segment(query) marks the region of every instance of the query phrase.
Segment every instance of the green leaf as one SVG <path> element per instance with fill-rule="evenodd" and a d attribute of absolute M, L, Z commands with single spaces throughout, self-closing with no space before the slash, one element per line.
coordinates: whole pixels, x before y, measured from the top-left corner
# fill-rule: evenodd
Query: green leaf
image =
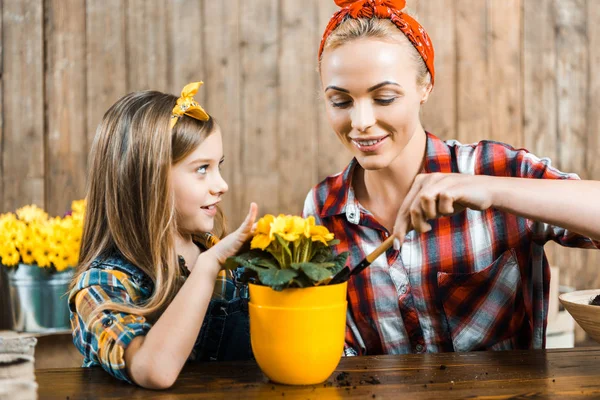
<path fill-rule="evenodd" d="M 319 242 L 313 242 L 313 248 L 312 255 L 309 260 L 310 262 L 315 263 L 320 263 L 325 262 L 330 260 L 332 256 L 332 250 L 328 247 Z"/>
<path fill-rule="evenodd" d="M 335 246 L 341 243 L 342 242 L 338 239 L 334 239 L 330 241 L 326 244 L 331 247 L 331 246 Z"/>
<path fill-rule="evenodd" d="M 345 266 L 349 255 L 349 252 L 345 251 L 335 256 L 333 262 L 337 265 L 338 265 L 342 268 Z"/>
<path fill-rule="evenodd" d="M 240 264 L 240 263 L 236 261 L 234 257 L 228 257 L 224 265 L 224 269 L 229 270 L 233 270 L 238 268 Z"/>
<path fill-rule="evenodd" d="M 230 257 L 226 260 L 225 267 L 228 269 L 235 269 L 239 267 L 240 266 L 247 267 L 256 268 L 256 265 L 252 258 L 250 258 L 246 255 L 244 256 L 236 256 Z"/>
<path fill-rule="evenodd" d="M 320 282 L 324 280 L 332 277 L 332 272 L 323 265 L 322 264 L 306 263 L 302 263 L 298 266 L 310 280 L 316 283 Z"/>
<path fill-rule="evenodd" d="M 284 269 L 265 269 L 258 271 L 258 275 L 260 280 L 263 285 L 270 286 L 274 289 L 279 286 L 283 287 L 283 285 L 287 284 L 294 279 L 298 275 L 298 271 L 290 268 Z"/>
<path fill-rule="evenodd" d="M 266 271 L 271 271 L 272 269 L 259 266 L 253 263 L 249 263 L 246 265 L 244 265 L 245 268 L 250 269 L 256 271 L 259 275 L 260 278 L 260 273 Z"/>
<path fill-rule="evenodd" d="M 290 287 L 297 287 L 301 288 L 310 287 L 314 286 L 314 282 L 308 278 L 305 274 L 300 274 L 300 275 L 293 279 L 291 283 L 290 282 Z"/>
<path fill-rule="evenodd" d="M 265 258 L 262 258 L 254 260 L 254 263 L 259 266 L 265 267 L 271 269 L 279 269 L 280 267 L 276 260 L 274 259 Z"/>

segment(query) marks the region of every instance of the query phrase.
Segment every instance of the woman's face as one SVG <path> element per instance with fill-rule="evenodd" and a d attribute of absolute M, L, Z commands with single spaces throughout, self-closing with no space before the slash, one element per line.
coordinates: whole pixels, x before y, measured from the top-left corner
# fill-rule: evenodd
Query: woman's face
<path fill-rule="evenodd" d="M 376 170 L 388 167 L 396 158 L 400 156 L 413 135 L 422 130 L 419 118 L 420 105 L 425 101 L 429 93 L 429 87 L 417 87 L 417 67 L 406 46 L 411 44 L 399 43 L 372 38 L 360 38 L 344 44 L 338 48 L 324 50 L 321 62 L 321 80 L 325 98 L 327 115 L 332 127 L 342 142 L 352 153 L 365 170 Z"/>

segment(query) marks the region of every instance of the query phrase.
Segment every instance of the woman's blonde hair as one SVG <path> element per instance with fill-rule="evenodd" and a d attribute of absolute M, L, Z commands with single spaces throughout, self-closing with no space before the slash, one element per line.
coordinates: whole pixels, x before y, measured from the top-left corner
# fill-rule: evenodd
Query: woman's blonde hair
<path fill-rule="evenodd" d="M 376 17 L 368 18 L 360 18 L 356 19 L 348 17 L 329 35 L 324 45 L 324 51 L 328 49 L 334 49 L 354 40 L 362 38 L 373 38 L 400 43 L 406 48 L 412 60 L 416 63 L 417 69 L 417 86 L 424 87 L 431 83 L 431 75 L 422 57 L 405 35 L 388 19 L 381 19 Z M 319 60 L 319 70 L 320 67 L 322 56 Z"/>
<path fill-rule="evenodd" d="M 91 267 L 93 261 L 118 253 L 146 274 L 154 283 L 154 291 L 146 303 L 134 306 L 112 303 L 99 307 L 98 312 L 108 309 L 145 316 L 152 320 L 157 318 L 171 302 L 181 285 L 182 279 L 174 243 L 174 239 L 177 229 L 175 204 L 170 179 L 171 167 L 192 152 L 214 131 L 216 125 L 212 117 L 207 121 L 199 121 L 184 114 L 172 130 L 170 120 L 177 96 L 154 91 L 142 91 L 129 94 L 117 101 L 105 114 L 97 129 L 91 150 L 88 168 L 87 206 L 84 224 L 79 263 L 72 285 L 74 286 L 82 274 Z M 224 230 L 224 220 L 220 211 L 215 226 L 218 237 Z"/>

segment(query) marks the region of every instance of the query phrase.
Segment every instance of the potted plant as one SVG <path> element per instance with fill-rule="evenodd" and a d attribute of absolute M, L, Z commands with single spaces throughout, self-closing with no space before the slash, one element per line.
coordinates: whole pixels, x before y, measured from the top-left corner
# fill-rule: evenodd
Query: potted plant
<path fill-rule="evenodd" d="M 64 296 L 68 289 L 79 255 L 85 205 L 83 200 L 72 202 L 72 209 L 63 217 L 50 218 L 45 211 L 34 205 L 25 206 L 12 213 L 0 214 L 0 264 L 7 274 L 9 286 L 9 298 L 12 314 L 12 329 L 25 332 L 45 333 L 70 329 L 67 301 Z"/>
<path fill-rule="evenodd" d="M 332 277 L 344 267 L 348 256 L 347 251 L 336 256 L 331 248 L 339 243 L 325 227 L 316 225 L 314 217 L 303 218 L 289 215 L 266 215 L 258 221 L 250 246 L 226 262 L 226 269 L 244 267 L 240 280 L 249 284 L 250 299 L 249 307 L 251 342 L 255 358 L 262 371 L 273 381 L 286 384 L 313 384 L 325 381 L 336 368 L 343 352 L 346 318 L 346 282 L 335 285 L 327 285 Z"/>

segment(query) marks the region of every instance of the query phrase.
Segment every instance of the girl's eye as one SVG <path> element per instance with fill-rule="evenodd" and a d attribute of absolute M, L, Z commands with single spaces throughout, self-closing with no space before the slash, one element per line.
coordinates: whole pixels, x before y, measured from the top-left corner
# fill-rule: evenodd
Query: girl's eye
<path fill-rule="evenodd" d="M 204 166 L 200 166 L 196 171 L 198 173 L 202 175 L 205 175 L 207 173 L 208 165 L 202 165 Z"/>
<path fill-rule="evenodd" d="M 395 101 L 396 99 L 396 97 L 391 97 L 393 98 L 381 99 L 375 99 L 375 102 L 381 105 L 389 105 Z"/>

